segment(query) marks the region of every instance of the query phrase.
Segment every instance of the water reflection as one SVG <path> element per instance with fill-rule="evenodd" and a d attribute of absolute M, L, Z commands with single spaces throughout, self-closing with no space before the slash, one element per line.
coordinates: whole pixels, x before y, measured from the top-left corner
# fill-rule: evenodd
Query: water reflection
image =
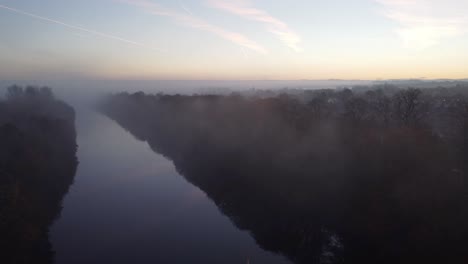
<path fill-rule="evenodd" d="M 65 200 L 63 213 L 52 229 L 51 238 L 56 255 L 56 263 L 246 263 L 248 259 L 252 263 L 288 263 L 285 259 L 260 249 L 248 233 L 240 231 L 234 227 L 227 217 L 220 214 L 213 202 L 200 190 L 187 182 L 176 171 L 172 162 L 160 155 L 154 153 L 146 143 L 137 140 L 113 121 L 106 117 L 87 110 L 79 109 L 77 117 L 78 142 L 79 146 L 78 155 L 80 161 L 75 182 Z"/>

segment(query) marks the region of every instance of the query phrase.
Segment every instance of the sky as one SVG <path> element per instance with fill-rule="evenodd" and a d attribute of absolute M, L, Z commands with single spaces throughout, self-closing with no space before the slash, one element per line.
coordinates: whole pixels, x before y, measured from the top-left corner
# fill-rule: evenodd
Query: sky
<path fill-rule="evenodd" d="M 383 79 L 418 78 L 436 79 L 443 78 L 468 78 L 468 0 L 287 0 L 91 0 L 0 0 L 0 80 L 56 79 L 143 80 L 245 80 L 364 79 L 368 80 Z"/>

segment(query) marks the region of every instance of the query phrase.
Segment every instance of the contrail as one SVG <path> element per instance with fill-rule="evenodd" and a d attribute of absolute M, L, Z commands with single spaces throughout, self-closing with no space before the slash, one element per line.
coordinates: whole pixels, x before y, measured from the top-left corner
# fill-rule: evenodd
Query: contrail
<path fill-rule="evenodd" d="M 244 47 L 240 47 L 245 59 L 248 59 L 249 58 L 246 52 Z"/>
<path fill-rule="evenodd" d="M 189 14 L 189 15 L 193 16 L 193 14 L 183 3 L 179 3 L 179 4 L 183 10 Z"/>
<path fill-rule="evenodd" d="M 37 15 L 30 13 L 17 9 L 0 4 L 0 8 L 2 8 L 10 11 L 37 19 L 57 24 L 72 29 L 88 33 L 97 36 L 101 37 L 115 40 L 123 42 L 129 44 L 153 50 L 159 52 L 167 52 L 161 49 L 150 47 L 144 44 L 130 40 L 125 39 L 120 37 L 97 31 L 73 25 L 56 20 L 49 18 Z"/>

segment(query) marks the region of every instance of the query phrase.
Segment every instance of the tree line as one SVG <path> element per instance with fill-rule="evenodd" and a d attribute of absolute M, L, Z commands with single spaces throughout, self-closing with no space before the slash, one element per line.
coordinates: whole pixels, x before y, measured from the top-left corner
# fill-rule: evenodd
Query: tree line
<path fill-rule="evenodd" d="M 73 180 L 77 166 L 76 149 L 75 114 L 73 108 L 55 98 L 50 88 L 12 86 L 7 88 L 4 99 L 0 99 L 0 263 L 53 263 L 53 252 L 48 237 L 49 227 L 60 213 L 62 200 Z"/>
<path fill-rule="evenodd" d="M 468 169 L 468 97 L 456 89 L 400 89 L 385 86 L 357 91 L 350 89 L 306 91 L 294 94 L 282 94 L 269 97 L 248 97 L 234 93 L 230 95 L 176 95 L 133 93 L 113 94 L 102 100 L 100 109 L 141 140 L 147 141 L 154 150 L 173 160 L 179 172 L 191 182 L 200 187 L 239 228 L 249 230 L 260 246 L 268 250 L 283 254 L 297 263 L 376 263 L 448 262 L 463 263 L 468 259 L 465 248 L 468 243 L 467 177 Z"/>

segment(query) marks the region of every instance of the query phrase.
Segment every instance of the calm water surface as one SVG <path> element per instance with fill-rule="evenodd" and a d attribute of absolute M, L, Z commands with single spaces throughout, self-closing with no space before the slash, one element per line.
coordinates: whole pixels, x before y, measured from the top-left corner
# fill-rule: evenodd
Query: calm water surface
<path fill-rule="evenodd" d="M 78 150 L 79 166 L 74 183 L 64 200 L 62 213 L 51 230 L 51 239 L 56 255 L 56 263 L 224 263 L 289 263 L 285 258 L 260 249 L 247 232 L 236 229 L 228 218 L 222 214 L 207 196 L 177 173 L 172 162 L 164 157 L 153 152 L 147 143 L 139 141 L 113 121 L 97 113 L 85 110 L 78 110 L 77 116 Z"/>

